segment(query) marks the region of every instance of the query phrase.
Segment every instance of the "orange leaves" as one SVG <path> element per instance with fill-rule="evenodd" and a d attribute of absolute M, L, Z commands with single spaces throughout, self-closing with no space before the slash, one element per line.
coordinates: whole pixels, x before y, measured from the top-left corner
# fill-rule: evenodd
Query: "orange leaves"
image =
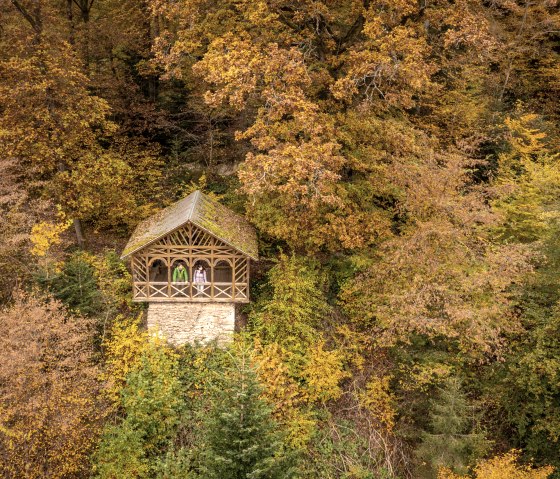
<path fill-rule="evenodd" d="M 502 333 L 518 330 L 519 325 L 509 306 L 513 293 L 512 286 L 531 270 L 529 263 L 532 254 L 527 248 L 517 245 L 492 246 L 488 228 L 499 220 L 491 211 L 480 192 L 467 186 L 466 173 L 469 162 L 457 155 L 431 156 L 427 147 L 425 156 L 396 158 L 389 170 L 394 172 L 393 180 L 401 189 L 398 206 L 408 220 L 399 235 L 386 241 L 357 276 L 345 284 L 341 296 L 351 317 L 359 324 L 368 325 L 380 345 L 392 345 L 418 334 L 430 337 L 445 337 L 456 345 L 463 354 L 471 359 L 479 360 L 491 356 L 499 356 L 503 344 Z"/>
<path fill-rule="evenodd" d="M 320 143 L 312 140 L 299 145 L 283 144 L 273 149 L 267 154 L 249 154 L 240 177 L 248 194 L 259 196 L 268 192 L 275 191 L 282 195 L 289 208 L 294 208 L 301 204 L 302 200 L 306 202 L 308 207 L 314 210 L 323 205 L 336 204 L 340 201 L 335 197 L 336 192 L 334 185 L 341 175 L 335 172 L 339 168 L 332 169 L 328 166 L 340 164 L 342 159 L 336 152 L 339 147 L 333 143 Z"/>
<path fill-rule="evenodd" d="M 358 324 L 370 324 L 378 345 L 392 346 L 418 334 L 433 338 L 445 337 L 457 345 L 464 355 L 476 360 L 500 355 L 503 344 L 502 333 L 519 330 L 518 321 L 509 309 L 510 289 L 530 268 L 528 264 L 530 257 L 524 248 L 513 246 L 490 248 L 484 241 L 464 232 L 447 221 L 432 220 L 421 225 L 414 232 L 387 242 L 367 269 L 346 285 L 341 295 L 349 313 Z"/>
<path fill-rule="evenodd" d="M 244 132 L 238 135 L 238 139 L 249 139 L 256 150 L 247 154 L 245 165 L 239 175 L 244 191 L 252 197 L 261 198 L 261 205 L 271 202 L 282 212 L 282 216 L 263 213 L 270 218 L 279 220 L 268 224 L 265 220 L 260 225 L 269 232 L 291 241 L 303 231 L 317 230 L 316 218 L 321 215 L 321 208 L 341 205 L 334 186 L 340 177 L 340 170 L 345 160 L 339 153 L 340 147 L 335 140 L 332 120 L 320 113 L 318 105 L 307 98 L 305 91 L 310 82 L 302 54 L 294 49 L 283 49 L 274 43 L 264 46 L 255 44 L 248 39 L 238 40 L 229 34 L 213 43 L 203 60 L 194 67 L 193 71 L 203 75 L 216 88 L 205 96 L 209 104 L 215 106 L 224 102 L 237 109 L 247 108 L 256 101 L 261 105 L 257 110 L 255 122 Z M 302 214 L 297 212 L 302 205 L 306 211 Z M 260 212 L 254 211 L 255 218 L 259 218 Z"/>
<path fill-rule="evenodd" d="M 228 33 L 212 42 L 204 58 L 193 67 L 193 72 L 203 77 L 214 88 L 205 94 L 206 101 L 214 107 L 224 102 L 237 109 L 242 109 L 250 106 L 249 100 L 257 101 L 261 105 L 256 118 L 272 122 L 280 121 L 287 115 L 297 119 L 298 113 L 308 113 L 315 108 L 306 97 L 304 90 L 311 82 L 301 54 L 296 48 L 280 48 L 276 42 L 263 45 L 256 43 L 246 34 L 238 35 Z M 242 137 L 249 138 L 261 136 L 263 132 L 253 126 Z M 300 128 L 304 124 L 298 123 Z"/>
<path fill-rule="evenodd" d="M 28 479 L 45 477 L 58 478 L 75 477 L 88 470 L 89 456 L 97 438 L 104 413 L 103 405 L 99 399 L 100 383 L 98 379 L 99 372 L 93 363 L 92 332 L 86 319 L 69 316 L 57 302 L 43 302 L 31 297 L 19 296 L 13 306 L 0 312 L 0 411 L 0 474 L 4 477 L 15 477 Z"/>
<path fill-rule="evenodd" d="M 331 249 L 364 247 L 387 233 L 388 221 L 373 207 L 362 211 L 361 199 L 345 183 L 344 173 L 353 169 L 355 163 L 345 155 L 339 136 L 339 124 L 333 112 L 345 107 L 337 100 L 365 94 L 372 102 L 380 98 L 387 105 L 412 106 L 412 96 L 426 87 L 430 70 L 424 60 L 426 45 L 413 29 L 399 23 L 415 9 L 410 2 L 402 2 L 365 12 L 360 1 L 341 6 L 309 1 L 295 9 L 283 2 L 252 2 L 248 5 L 239 2 L 205 3 L 183 0 L 184 12 L 154 2 L 155 8 L 164 10 L 178 27 L 170 46 L 156 49 L 164 66 L 182 78 L 203 78 L 210 86 L 203 97 L 211 108 L 228 108 L 246 120 L 244 130 L 236 133 L 237 140 L 249 140 L 251 147 L 239 172 L 243 192 L 249 196 L 248 214 L 262 230 L 297 247 L 313 251 L 323 248 Z M 367 41 L 353 42 L 363 23 Z M 367 205 L 371 196 L 382 196 L 369 187 Z M 363 178 L 360 188 L 367 189 L 369 178 Z M 204 32 L 200 31 L 198 45 L 195 33 L 205 25 Z M 227 14 L 228 22 L 214 22 Z M 200 55 L 202 59 L 194 64 L 193 55 Z"/>
<path fill-rule="evenodd" d="M 350 101 L 358 95 L 368 106 L 373 105 L 383 108 L 394 106 L 401 108 L 409 108 L 415 105 L 413 97 L 431 86 L 430 76 L 437 70 L 427 60 L 429 52 L 427 43 L 417 35 L 416 31 L 408 27 L 397 27 L 387 32 L 386 27 L 380 23 L 379 18 L 373 17 L 370 24 L 366 23 L 365 29 L 372 37 L 359 48 L 350 51 L 346 54 L 343 67 L 344 75 L 333 84 L 332 91 L 335 98 Z"/>
<path fill-rule="evenodd" d="M 480 11 L 474 11 L 466 0 L 462 0 L 455 3 L 454 8 L 449 10 L 448 15 L 445 20 L 452 28 L 448 29 L 444 36 L 444 46 L 457 48 L 466 46 L 474 49 L 482 56 L 486 56 L 497 48 L 497 44 L 496 39 L 492 36 L 491 31 L 492 26 L 488 18 L 482 15 Z"/>

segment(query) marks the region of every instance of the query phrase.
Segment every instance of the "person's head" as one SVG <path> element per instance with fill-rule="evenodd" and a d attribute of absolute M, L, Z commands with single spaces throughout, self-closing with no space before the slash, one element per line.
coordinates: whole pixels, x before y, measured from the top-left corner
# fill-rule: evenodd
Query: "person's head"
<path fill-rule="evenodd" d="M 203 268 L 202 264 L 199 264 L 197 268 L 198 270 L 202 270 Z"/>

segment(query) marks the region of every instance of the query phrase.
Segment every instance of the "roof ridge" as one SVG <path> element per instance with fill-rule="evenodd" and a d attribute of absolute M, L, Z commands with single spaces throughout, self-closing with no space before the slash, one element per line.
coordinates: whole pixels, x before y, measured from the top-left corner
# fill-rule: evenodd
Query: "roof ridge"
<path fill-rule="evenodd" d="M 187 215 L 187 221 L 192 221 L 193 217 L 193 214 L 195 210 L 195 206 L 197 206 L 200 196 L 200 190 L 196 190 L 191 194 L 195 196 L 194 197 L 190 206 L 190 209 Z"/>

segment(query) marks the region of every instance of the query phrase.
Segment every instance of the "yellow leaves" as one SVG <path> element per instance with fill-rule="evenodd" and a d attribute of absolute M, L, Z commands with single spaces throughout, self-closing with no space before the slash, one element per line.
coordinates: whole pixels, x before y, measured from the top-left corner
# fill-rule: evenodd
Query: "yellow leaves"
<path fill-rule="evenodd" d="M 50 186 L 54 196 L 64 196 L 65 207 L 83 220 L 93 220 L 98 228 L 131 226 L 139 220 L 153 212 L 153 195 L 157 194 L 157 188 L 161 173 L 159 168 L 161 163 L 158 157 L 159 149 L 131 140 L 114 137 L 111 149 L 92 148 L 75 163 L 72 169 L 58 173 Z"/>
<path fill-rule="evenodd" d="M 97 136 L 112 132 L 116 126 L 106 118 L 110 109 L 106 101 L 89 93 L 88 88 L 89 80 L 82 72 L 82 67 L 70 45 L 64 42 L 55 42 L 47 49 L 39 48 L 31 53 L 23 47 L 15 47 L 12 58 L 0 62 L 0 75 L 4 80 L 0 85 L 0 95 L 3 99 L 3 109 L 0 115 L 0 130 L 5 131 L 4 141 L 0 142 L 0 154 L 17 157 L 28 167 L 22 171 L 27 178 L 37 173 L 51 175 L 63 165 L 67 166 L 95 144 Z"/>
<path fill-rule="evenodd" d="M 295 449 L 304 450 L 309 444 L 316 430 L 317 424 L 318 422 L 314 414 L 311 410 L 303 408 L 292 408 L 288 413 L 282 424 L 285 426 L 287 434 L 286 443 L 291 447 Z"/>
<path fill-rule="evenodd" d="M 535 114 L 525 114 L 520 112 L 516 117 L 507 118 L 504 125 L 508 128 L 509 150 L 499 155 L 499 169 L 495 184 L 499 196 L 494 202 L 495 209 L 504 215 L 504 221 L 496 230 L 503 239 L 514 238 L 519 241 L 528 242 L 537 240 L 544 237 L 550 232 L 555 220 L 559 218 L 558 207 L 558 196 L 560 192 L 560 155 L 554 153 L 553 148 L 548 144 L 550 140 L 544 130 L 546 126 L 541 117 Z"/>
<path fill-rule="evenodd" d="M 260 381 L 265 387 L 263 391 L 263 395 L 275 408 L 274 412 L 278 419 L 287 415 L 296 406 L 301 403 L 301 399 L 296 382 L 290 378 L 288 367 L 284 363 L 285 355 L 278 344 L 274 343 L 264 346 L 258 341 L 256 341 L 253 359 L 256 364 L 257 373 Z"/>
<path fill-rule="evenodd" d="M 99 226 L 128 226 L 150 212 L 149 201 L 141 201 L 142 194 L 156 184 L 158 177 L 158 160 L 153 148 L 138 144 L 133 140 L 124 141 L 115 136 L 117 125 L 109 119 L 110 108 L 106 100 L 91 94 L 90 81 L 83 71 L 83 66 L 72 46 L 66 42 L 51 38 L 53 42 L 48 48 L 38 44 L 28 51 L 15 49 L 10 59 L 0 61 L 0 96 L 5 100 L 0 115 L 0 156 L 16 159 L 18 173 L 24 182 L 32 180 L 33 188 L 39 187 L 44 196 L 50 197 L 75 218 L 98 221 Z M 41 254 L 45 244 L 36 249 Z M 105 147 L 110 142 L 111 148 Z"/>
<path fill-rule="evenodd" d="M 305 382 L 303 389 L 303 397 L 310 402 L 325 402 L 338 399 L 342 394 L 342 390 L 340 384 L 343 379 L 349 376 L 348 372 L 344 370 L 342 361 L 344 356 L 340 351 L 334 350 L 329 351 L 324 349 L 325 343 L 321 341 L 317 344 L 312 346 L 308 352 L 304 360 L 304 365 L 301 371 L 301 377 Z"/>
<path fill-rule="evenodd" d="M 198 190 L 202 191 L 207 196 L 211 198 L 216 200 L 220 200 L 223 195 L 218 194 L 208 188 L 208 180 L 205 173 L 202 173 L 199 178 L 194 181 L 184 182 L 178 188 L 178 196 L 185 197 Z"/>
<path fill-rule="evenodd" d="M 273 28 L 278 26 L 278 14 L 273 13 L 265 1 L 246 0 L 242 0 L 242 11 L 250 23 L 255 24 L 259 24 L 265 27 Z"/>
<path fill-rule="evenodd" d="M 148 332 L 140 329 L 140 318 L 132 318 L 116 317 L 109 339 L 105 341 L 106 359 L 105 370 L 101 377 L 108 382 L 106 391 L 110 399 L 115 403 L 120 402 L 120 393 L 126 381 L 128 374 L 137 368 L 139 364 L 143 353 L 147 350 L 150 336 Z"/>
<path fill-rule="evenodd" d="M 406 390 L 420 391 L 424 394 L 428 393 L 433 386 L 440 383 L 444 379 L 449 377 L 453 371 L 453 365 L 437 362 L 427 362 L 425 363 L 417 363 L 412 366 L 409 371 L 403 371 L 404 375 L 410 378 L 406 384 L 401 384 L 401 387 Z"/>
<path fill-rule="evenodd" d="M 262 397 L 274 407 L 273 414 L 276 420 L 287 428 L 287 443 L 297 449 L 303 449 L 311 439 L 317 422 L 310 411 L 304 407 L 304 398 L 298 385 L 294 379 L 290 377 L 288 368 L 284 361 L 286 361 L 286 355 L 276 343 L 264 346 L 260 342 L 256 341 L 252 359 L 255 364 L 259 382 L 264 386 Z"/>
<path fill-rule="evenodd" d="M 30 237 L 33 246 L 30 250 L 31 254 L 37 257 L 45 257 L 52 246 L 57 245 L 61 243 L 61 234 L 69 228 L 72 223 L 72 220 L 67 218 L 65 214 L 59 209 L 57 216 L 58 220 L 57 222 L 44 221 L 33 225 Z"/>
<path fill-rule="evenodd" d="M 461 476 L 456 474 L 445 468 L 441 469 L 438 474 L 438 479 L 468 479 L 472 477 L 475 479 L 547 479 L 555 469 L 549 466 L 534 468 L 530 465 L 518 465 L 517 462 L 521 451 L 513 450 L 505 454 L 480 462 L 475 468 L 473 476 Z"/>
<path fill-rule="evenodd" d="M 223 2 L 219 4 L 205 4 L 192 0 L 181 0 L 178 5 L 166 7 L 155 0 L 152 6 L 160 12 L 165 10 L 177 24 L 176 41 L 157 47 L 163 63 L 170 68 L 183 62 L 183 75 L 203 78 L 210 86 L 204 95 L 207 105 L 216 110 L 225 108 L 251 117 L 252 124 L 235 135 L 238 140 L 249 140 L 252 146 L 239 173 L 242 190 L 251 200 L 247 206 L 248 213 L 260 229 L 294 247 L 305 247 L 309 252 L 321 249 L 360 248 L 372 243 L 387 232 L 390 214 L 384 216 L 370 207 L 373 198 L 379 199 L 384 195 L 370 186 L 371 196 L 360 202 L 359 192 L 351 193 L 345 188 L 347 171 L 357 178 L 354 161 L 343 154 L 333 110 L 340 106 L 337 99 L 353 100 L 355 94 L 370 103 L 408 108 L 414 104 L 413 98 L 430 86 L 430 76 L 434 70 L 426 59 L 429 51 L 425 38 L 403 20 L 418 11 L 418 5 L 406 0 L 373 6 L 365 13 L 363 3 L 354 1 L 340 6 L 308 1 L 298 9 L 286 11 L 269 2 Z M 346 34 L 363 36 L 353 28 L 361 23 L 365 14 L 364 32 L 368 35 L 367 41 L 345 38 Z M 194 46 L 196 34 L 201 38 L 207 38 L 207 48 Z M 227 18 L 229 28 L 215 22 L 216 18 Z M 362 187 L 375 180 L 371 176 L 363 179 Z M 202 59 L 190 67 L 197 57 Z"/>
<path fill-rule="evenodd" d="M 525 113 L 517 117 L 507 117 L 504 122 L 510 133 L 510 141 L 513 148 L 514 152 L 522 156 L 543 154 L 548 152 L 547 147 L 544 141 L 548 136 L 541 128 L 542 119 L 539 115 L 532 113 Z M 518 108 L 522 108 L 521 104 Z"/>
<path fill-rule="evenodd" d="M 360 405 L 367 410 L 379 421 L 384 424 L 387 430 L 391 431 L 395 423 L 396 409 L 395 411 L 396 404 L 395 399 L 390 391 L 390 384 L 391 376 L 373 376 L 366 385 L 365 390 L 358 392 L 358 400 Z"/>

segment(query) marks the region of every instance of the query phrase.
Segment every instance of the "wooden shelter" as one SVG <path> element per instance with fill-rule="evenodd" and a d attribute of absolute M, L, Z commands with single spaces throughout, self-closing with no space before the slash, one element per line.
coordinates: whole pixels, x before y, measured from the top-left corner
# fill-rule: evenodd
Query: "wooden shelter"
<path fill-rule="evenodd" d="M 185 198 L 164 209 L 138 225 L 123 251 L 122 258 L 130 258 L 133 278 L 133 300 L 141 302 L 214 302 L 243 303 L 249 301 L 249 261 L 258 259 L 258 250 L 255 230 L 245 219 L 201 192 L 197 190 Z M 195 277 L 194 271 L 199 265 L 203 265 L 206 281 L 201 281 L 200 274 Z M 174 273 L 178 269 L 186 268 L 186 275 Z"/>

